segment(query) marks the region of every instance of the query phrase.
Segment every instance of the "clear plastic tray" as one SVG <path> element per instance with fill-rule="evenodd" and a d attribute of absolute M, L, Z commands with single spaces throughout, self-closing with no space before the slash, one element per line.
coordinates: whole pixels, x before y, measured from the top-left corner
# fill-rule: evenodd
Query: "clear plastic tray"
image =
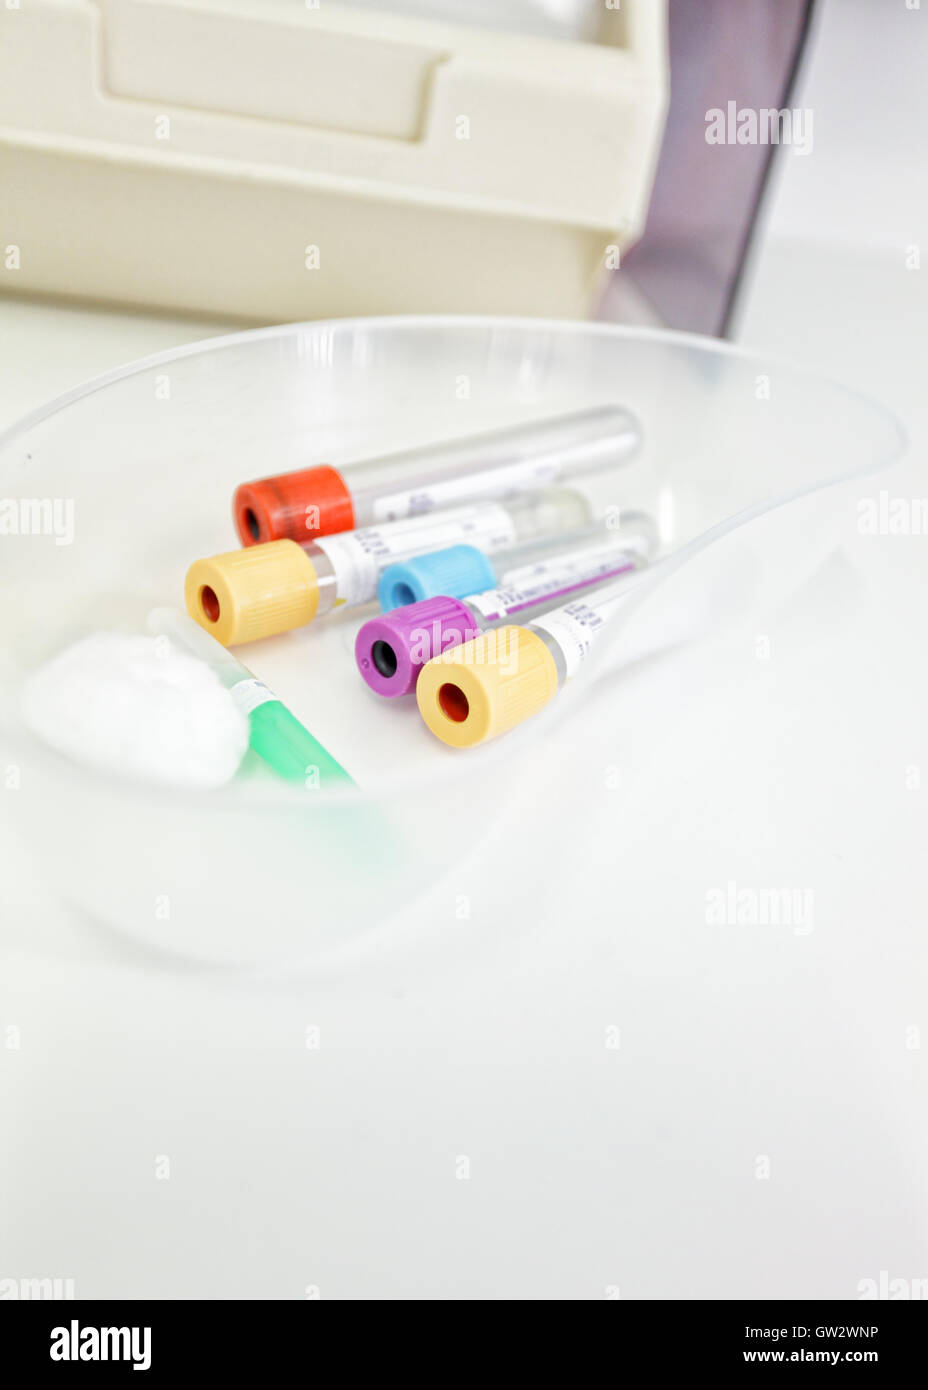
<path fill-rule="evenodd" d="M 241 961 L 325 949 L 405 905 L 488 834 L 524 759 L 556 748 L 557 728 L 598 674 L 689 636 L 798 583 L 827 545 L 828 485 L 890 464 L 902 450 L 903 431 L 884 408 L 829 381 L 689 335 L 560 322 L 442 317 L 318 322 L 234 335 L 134 363 L 56 400 L 0 437 L 0 496 L 74 499 L 74 543 L 58 546 L 52 537 L 5 538 L 1 547 L 2 697 L 0 729 L 9 759 L 21 767 L 20 818 L 61 894 L 87 912 L 162 948 L 216 960 Z M 647 444 L 636 462 L 590 486 L 596 504 L 649 508 L 659 520 L 665 557 L 640 583 L 576 680 L 537 718 L 497 743 L 464 753 L 446 749 L 423 728 L 412 706 L 378 700 L 358 678 L 350 653 L 363 610 L 239 651 L 354 776 L 364 790 L 346 798 L 292 789 L 257 771 L 218 793 L 175 793 L 116 779 L 72 764 L 30 738 L 18 717 L 18 690 L 25 673 L 63 645 L 95 627 L 143 628 L 151 606 L 182 602 L 183 577 L 192 559 L 235 546 L 229 499 L 240 481 L 327 460 L 350 472 L 352 460 L 411 444 L 479 431 L 607 400 L 628 404 L 642 419 Z M 745 527 L 738 545 L 718 542 L 774 506 L 814 492 L 822 505 L 802 510 L 802 530 L 788 556 L 754 541 L 758 527 Z"/>

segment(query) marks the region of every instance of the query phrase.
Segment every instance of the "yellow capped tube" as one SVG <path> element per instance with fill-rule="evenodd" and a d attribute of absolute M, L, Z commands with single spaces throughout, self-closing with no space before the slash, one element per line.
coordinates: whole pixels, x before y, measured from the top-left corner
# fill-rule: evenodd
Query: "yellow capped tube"
<path fill-rule="evenodd" d="M 316 569 L 306 550 L 294 541 L 285 539 L 230 552 L 195 562 L 188 571 L 185 583 L 185 602 L 188 614 L 225 646 L 247 642 L 309 624 L 319 608 L 320 587 Z"/>
<path fill-rule="evenodd" d="M 555 659 L 540 636 L 527 627 L 509 626 L 489 631 L 434 658 L 423 667 L 416 686 L 417 703 L 427 726 L 451 747 L 472 747 L 506 732 L 539 711 L 554 696 L 560 684 Z"/>
<path fill-rule="evenodd" d="M 185 601 L 188 614 L 225 646 L 252 641 L 303 626 L 340 605 L 361 605 L 375 599 L 380 572 L 389 565 L 456 544 L 469 544 L 489 554 L 591 523 L 590 504 L 579 493 L 565 490 L 547 492 L 506 502 L 473 503 L 357 531 L 334 534 L 303 545 L 288 539 L 270 541 L 195 562 L 186 574 Z"/>
<path fill-rule="evenodd" d="M 598 635 L 624 600 L 636 576 L 632 572 L 589 596 L 551 610 L 526 626 L 507 626 L 486 632 L 433 658 L 422 667 L 416 687 L 417 706 L 427 727 L 441 740 L 453 748 L 473 747 L 505 733 L 540 711 L 585 659 Z"/>

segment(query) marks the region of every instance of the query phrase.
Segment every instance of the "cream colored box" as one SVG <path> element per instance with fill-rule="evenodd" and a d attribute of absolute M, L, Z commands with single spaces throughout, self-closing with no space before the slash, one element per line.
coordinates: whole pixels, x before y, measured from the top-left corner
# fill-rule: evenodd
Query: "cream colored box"
<path fill-rule="evenodd" d="M 571 42 L 439 22 L 317 0 L 22 0 L 0 14 L 0 289 L 86 297 L 240 318 L 282 320 L 367 313 L 457 311 L 582 315 L 589 311 L 610 247 L 625 248 L 643 225 L 667 100 L 665 0 L 622 0 L 620 8 L 603 8 L 600 43 Z"/>

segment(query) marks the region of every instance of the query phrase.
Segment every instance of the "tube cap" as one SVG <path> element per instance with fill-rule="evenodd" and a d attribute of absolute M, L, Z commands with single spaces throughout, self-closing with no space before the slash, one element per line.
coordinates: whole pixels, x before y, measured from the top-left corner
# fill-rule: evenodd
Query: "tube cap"
<path fill-rule="evenodd" d="M 423 667 L 416 688 L 418 707 L 428 728 L 451 747 L 470 747 L 502 734 L 538 712 L 555 694 L 559 683 L 554 659 L 543 640 L 529 628 L 510 626 L 490 631 L 442 654 Z"/>
<path fill-rule="evenodd" d="M 259 639 L 308 624 L 316 614 L 319 596 L 315 569 L 307 553 L 292 540 L 280 540 L 196 561 L 188 571 L 185 583 L 185 602 L 189 615 L 226 646 Z"/>
<path fill-rule="evenodd" d="M 251 748 L 285 779 L 310 787 L 315 785 L 323 787 L 355 785 L 346 771 L 279 700 L 273 699 L 259 705 L 250 714 Z"/>
<path fill-rule="evenodd" d="M 240 539 L 245 547 L 285 538 L 304 543 L 314 537 L 354 529 L 355 523 L 354 510 L 350 492 L 340 473 L 328 464 L 239 485 L 233 497 L 233 514 Z"/>
<path fill-rule="evenodd" d="M 378 695 L 396 697 L 411 693 L 415 688 L 420 671 L 431 658 L 450 648 L 479 635 L 480 631 L 467 607 L 454 598 L 442 596 L 411 604 L 367 621 L 361 628 L 356 639 L 355 654 L 359 671 L 370 688 Z"/>
<path fill-rule="evenodd" d="M 469 545 L 456 545 L 387 566 L 382 573 L 378 585 L 378 598 L 385 612 L 419 601 L 440 596 L 463 598 L 496 585 L 496 573 L 489 559 L 479 548 Z"/>

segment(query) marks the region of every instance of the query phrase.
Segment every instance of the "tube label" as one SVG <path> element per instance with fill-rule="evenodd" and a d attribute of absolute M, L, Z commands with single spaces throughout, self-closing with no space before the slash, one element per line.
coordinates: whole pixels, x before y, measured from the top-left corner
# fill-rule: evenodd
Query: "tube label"
<path fill-rule="evenodd" d="M 412 518 L 381 527 L 370 527 L 318 538 L 313 543 L 327 555 L 335 570 L 337 598 L 348 605 L 365 603 L 375 598 L 379 572 L 389 564 L 459 543 L 472 544 L 489 553 L 512 546 L 516 538 L 515 525 L 507 509 L 496 502 L 456 508 L 433 518 Z"/>
<path fill-rule="evenodd" d="M 237 707 L 243 713 L 248 715 L 261 705 L 270 702 L 277 701 L 277 696 L 262 682 L 255 678 L 245 678 L 229 688 Z"/>
<path fill-rule="evenodd" d="M 564 657 L 567 678 L 573 677 L 588 654 L 596 638 L 618 605 L 615 597 L 598 607 L 581 599 L 544 615 L 533 621 L 532 627 L 552 637 Z"/>
<path fill-rule="evenodd" d="M 506 466 L 476 473 L 464 473 L 453 478 L 422 485 L 415 489 L 390 494 L 376 500 L 372 508 L 374 517 L 381 522 L 416 516 L 474 497 L 510 497 L 526 491 L 545 488 L 558 479 L 563 469 L 558 459 L 527 458 Z"/>
<path fill-rule="evenodd" d="M 560 551 L 555 555 L 537 562 L 504 570 L 499 576 L 501 587 L 520 587 L 531 582 L 535 575 L 564 576 L 567 580 L 574 575 L 593 574 L 606 570 L 613 564 L 647 560 L 650 548 L 646 536 L 623 535 L 620 537 L 604 538 L 601 543 L 591 542 L 568 551 Z"/>
<path fill-rule="evenodd" d="M 551 559 L 508 570 L 500 574 L 500 587 L 468 597 L 467 603 L 479 612 L 486 622 L 493 623 L 519 614 L 547 601 L 563 604 L 570 594 L 633 571 L 640 559 L 647 558 L 647 543 L 630 537 L 609 545 L 582 548 L 561 554 Z"/>

